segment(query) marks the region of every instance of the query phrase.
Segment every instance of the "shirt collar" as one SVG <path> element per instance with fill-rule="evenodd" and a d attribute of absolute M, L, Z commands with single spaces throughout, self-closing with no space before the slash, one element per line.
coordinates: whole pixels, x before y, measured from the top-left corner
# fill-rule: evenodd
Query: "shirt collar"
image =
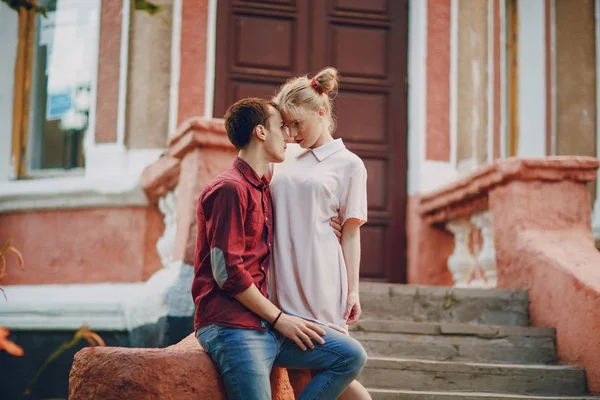
<path fill-rule="evenodd" d="M 234 162 L 234 166 L 242 175 L 245 179 L 255 187 L 260 188 L 267 183 L 265 178 L 260 178 L 257 174 L 255 170 L 245 161 L 238 156 Z"/>
<path fill-rule="evenodd" d="M 346 147 L 341 138 L 337 138 L 331 142 L 313 149 L 308 149 L 299 154 L 298 157 L 303 155 L 310 151 L 314 154 L 318 161 L 321 162 L 330 156 L 346 148 Z"/>

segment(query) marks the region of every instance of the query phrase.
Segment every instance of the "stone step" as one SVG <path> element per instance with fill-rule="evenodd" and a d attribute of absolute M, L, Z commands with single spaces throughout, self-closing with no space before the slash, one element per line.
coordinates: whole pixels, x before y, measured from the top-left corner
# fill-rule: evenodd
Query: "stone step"
<path fill-rule="evenodd" d="M 510 325 L 525 326 L 529 325 L 528 302 L 528 291 L 495 289 L 455 288 L 450 287 L 402 285 L 360 281 L 360 293 L 364 319 L 397 320 L 420 322 L 442 322 L 465 323 L 495 325 Z"/>
<path fill-rule="evenodd" d="M 541 395 L 561 395 L 579 396 L 585 394 L 586 389 L 585 374 L 584 370 L 578 367 L 557 365 L 513 365 L 438 361 L 394 358 L 370 357 L 359 378 L 360 382 L 366 387 L 378 389 L 383 389 L 445 391 L 453 391 Z"/>
<path fill-rule="evenodd" d="M 464 361 L 521 364 L 539 364 L 554 363 L 556 359 L 554 329 L 513 326 L 496 326 L 443 323 L 441 324 L 394 321 L 366 320 L 351 326 L 351 335 L 362 343 L 369 356 L 411 358 L 448 361 Z"/>
<path fill-rule="evenodd" d="M 391 333 L 413 334 L 436 335 L 456 335 L 475 336 L 485 338 L 499 338 L 511 336 L 538 337 L 555 337 L 556 332 L 554 328 L 535 327 L 527 326 L 495 325 L 487 325 L 463 323 L 433 322 L 417 322 L 398 320 L 384 320 L 362 319 L 357 323 L 348 327 L 350 331 L 380 332 Z"/>
<path fill-rule="evenodd" d="M 367 389 L 371 395 L 373 400 L 600 400 L 600 397 L 580 396 L 536 396 L 508 394 L 486 393 L 452 392 L 411 391 L 399 390 L 371 389 Z"/>
<path fill-rule="evenodd" d="M 486 339 L 470 336 L 438 336 L 382 333 L 376 332 L 353 332 L 352 336 L 362 344 L 369 356 L 412 358 L 446 361 L 465 361 L 495 363 L 524 364 L 549 364 L 556 361 L 554 342 L 553 338 L 541 337 L 524 337 L 514 336 L 498 339 Z"/>

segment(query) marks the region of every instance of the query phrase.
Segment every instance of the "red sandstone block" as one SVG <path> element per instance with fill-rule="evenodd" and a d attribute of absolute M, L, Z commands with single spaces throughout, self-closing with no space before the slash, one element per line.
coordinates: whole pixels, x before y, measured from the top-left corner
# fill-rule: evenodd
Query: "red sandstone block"
<path fill-rule="evenodd" d="M 162 349 L 151 349 L 108 347 L 84 348 L 76 354 L 70 374 L 69 391 L 69 400 L 85 399 L 167 399 L 171 400 L 188 399 L 209 399 L 214 400 L 227 399 L 217 371 L 212 361 L 199 344 L 192 333 L 178 344 Z M 279 400 L 294 400 L 294 394 L 285 369 L 274 368 L 271 377 L 272 398 Z"/>
<path fill-rule="evenodd" d="M 165 155 L 152 164 L 145 168 L 141 177 L 141 186 L 145 192 L 150 202 L 154 204 L 158 203 L 158 199 L 165 195 L 176 187 L 179 180 L 180 168 L 180 160 L 176 158 Z"/>

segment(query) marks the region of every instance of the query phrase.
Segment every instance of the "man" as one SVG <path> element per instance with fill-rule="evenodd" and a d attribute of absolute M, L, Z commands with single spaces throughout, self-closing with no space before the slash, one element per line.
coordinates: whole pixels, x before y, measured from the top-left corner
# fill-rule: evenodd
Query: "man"
<path fill-rule="evenodd" d="M 333 399 L 338 397 L 361 370 L 366 360 L 365 352 L 356 341 L 340 333 L 328 334 L 317 324 L 284 313 L 267 299 L 267 280 L 273 233 L 273 212 L 268 182 L 264 177 L 270 162 L 281 163 L 285 157 L 287 129 L 274 105 L 263 99 L 252 98 L 239 101 L 230 107 L 225 116 L 225 124 L 229 139 L 239 152 L 232 168 L 222 173 L 202 191 L 198 204 L 198 233 L 195 257 L 195 276 L 192 288 L 192 295 L 196 304 L 195 327 L 197 338 L 220 370 L 229 399 L 271 399 L 269 378 L 273 365 L 290 368 L 319 370 L 300 395 L 300 399 Z"/>

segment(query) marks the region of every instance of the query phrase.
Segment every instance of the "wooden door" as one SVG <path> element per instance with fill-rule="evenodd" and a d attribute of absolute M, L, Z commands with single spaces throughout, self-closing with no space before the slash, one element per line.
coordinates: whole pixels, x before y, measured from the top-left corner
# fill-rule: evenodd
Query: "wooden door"
<path fill-rule="evenodd" d="M 361 276 L 395 282 L 406 282 L 406 233 L 405 226 L 407 161 L 406 142 L 406 93 L 405 82 L 407 67 L 407 0 L 267 0 L 261 1 L 219 0 L 218 7 L 216 69 L 214 116 L 222 117 L 228 105 L 244 97 L 255 96 L 268 98 L 274 95 L 278 87 L 291 76 L 316 73 L 325 66 L 334 66 L 341 73 L 340 92 L 335 101 L 337 122 L 336 136 L 342 137 L 349 148 L 363 159 L 369 173 L 368 184 L 369 222 L 362 228 L 362 253 Z"/>

